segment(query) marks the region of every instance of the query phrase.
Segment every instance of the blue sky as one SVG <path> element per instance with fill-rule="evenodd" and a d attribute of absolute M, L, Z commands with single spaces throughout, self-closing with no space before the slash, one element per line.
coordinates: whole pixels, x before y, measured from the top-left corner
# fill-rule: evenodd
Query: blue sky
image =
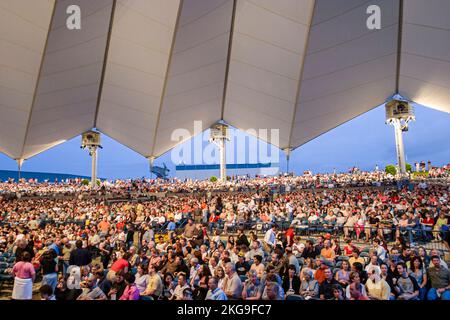
<path fill-rule="evenodd" d="M 350 167 L 355 165 L 364 170 L 371 170 L 377 164 L 381 167 L 395 162 L 395 149 L 393 128 L 385 124 L 385 111 L 383 106 L 374 109 L 324 134 L 293 151 L 290 162 L 290 168 L 298 174 L 308 169 L 314 172 L 332 172 L 335 167 L 338 172 L 345 171 Z M 416 122 L 411 123 L 409 132 L 404 134 L 405 149 L 408 163 L 431 160 L 434 165 L 442 165 L 450 163 L 450 114 L 419 106 L 415 106 Z M 23 171 L 49 172 L 90 175 L 90 158 L 87 152 L 79 148 L 81 138 L 78 137 L 44 152 L 26 161 L 23 166 Z M 145 158 L 126 147 L 103 135 L 102 140 L 104 148 L 99 151 L 98 168 L 99 177 L 111 179 L 122 178 L 149 177 L 149 167 L 148 162 Z M 17 162 L 0 153 L 0 169 L 7 170 L 17 170 Z M 170 151 L 154 161 L 156 165 L 166 164 L 171 171 L 170 175 L 175 175 L 175 166 L 171 160 Z M 285 155 L 280 151 L 279 162 L 283 171 L 286 167 Z M 246 158 L 256 151 L 251 149 L 246 152 Z"/>

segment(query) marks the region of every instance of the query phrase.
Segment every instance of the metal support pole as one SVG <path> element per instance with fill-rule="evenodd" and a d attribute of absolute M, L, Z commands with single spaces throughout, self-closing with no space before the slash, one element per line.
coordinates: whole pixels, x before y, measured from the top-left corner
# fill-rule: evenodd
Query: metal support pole
<path fill-rule="evenodd" d="M 97 147 L 95 146 L 91 146 L 90 149 L 91 161 L 92 159 L 91 168 L 91 187 L 94 188 L 97 186 Z"/>
<path fill-rule="evenodd" d="M 286 173 L 289 173 L 290 165 L 290 155 L 292 150 L 289 148 L 286 148 L 282 149 L 285 154 L 286 158 Z"/>
<path fill-rule="evenodd" d="M 283 150 L 284 154 L 285 152 L 286 158 L 286 164 L 287 162 L 286 169 L 286 173 L 289 173 L 290 158 L 291 150 L 290 148 L 286 148 L 284 149 Z"/>
<path fill-rule="evenodd" d="M 224 137 L 219 140 L 220 161 L 220 177 L 221 181 L 225 182 L 227 177 L 226 174 L 226 144 L 225 146 L 226 138 Z"/>
<path fill-rule="evenodd" d="M 150 168 L 150 179 L 152 179 L 152 175 L 153 171 L 152 173 L 154 161 L 155 158 L 153 157 L 149 157 L 148 160 L 149 160 Z"/>
<path fill-rule="evenodd" d="M 18 161 L 17 159 L 18 167 L 18 179 L 20 182 L 21 176 L 21 171 L 24 160 L 25 159 L 19 159 Z"/>
<path fill-rule="evenodd" d="M 397 162 L 401 176 L 406 174 L 406 163 L 405 159 L 404 148 L 402 132 L 401 123 L 399 119 L 393 119 L 393 125 L 395 134 L 395 138 L 397 155 Z"/>

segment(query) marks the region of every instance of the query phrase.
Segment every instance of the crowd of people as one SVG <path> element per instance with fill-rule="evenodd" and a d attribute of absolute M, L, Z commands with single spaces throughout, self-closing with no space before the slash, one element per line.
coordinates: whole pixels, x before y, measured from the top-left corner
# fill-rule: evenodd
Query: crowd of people
<path fill-rule="evenodd" d="M 0 196 L 7 197 L 45 197 L 59 195 L 71 195 L 109 193 L 117 197 L 126 195 L 130 193 L 139 193 L 143 194 L 155 192 L 182 193 L 190 193 L 214 191 L 221 191 L 225 192 L 238 191 L 267 190 L 281 186 L 288 189 L 332 188 L 341 187 L 350 187 L 373 186 L 390 185 L 394 183 L 395 177 L 382 171 L 360 172 L 352 174 L 345 173 L 333 174 L 305 174 L 300 176 L 284 175 L 266 177 L 262 176 L 253 177 L 245 176 L 231 176 L 227 182 L 203 180 L 182 180 L 175 178 L 165 180 L 161 179 L 146 179 L 99 181 L 98 189 L 92 190 L 85 179 L 69 179 L 61 181 L 48 181 L 40 182 L 35 179 L 20 179 L 17 183 L 12 179 L 0 183 Z"/>
<path fill-rule="evenodd" d="M 0 258 L 7 264 L 2 273 L 14 281 L 12 299 L 33 299 L 33 285 L 39 283 L 39 295 L 41 299 L 72 300 L 175 300 L 224 300 L 228 299 L 265 300 L 301 299 L 368 300 L 450 299 L 450 272 L 444 258 L 449 249 L 449 185 L 420 183 L 399 189 L 383 185 L 391 178 L 381 172 L 342 175 L 315 175 L 246 179 L 225 183 L 228 187 L 220 193 L 212 194 L 214 183 L 207 181 L 177 182 L 147 181 L 117 182 L 114 186 L 122 191 L 149 187 L 153 190 L 187 191 L 148 201 L 106 201 L 93 198 L 75 197 L 58 199 L 43 196 L 70 184 L 76 194 L 78 182 L 56 185 L 23 182 L 30 188 L 28 192 L 42 195 L 34 199 L 4 197 L 0 201 Z M 10 181 L 6 183 L 14 192 L 25 192 L 22 185 Z M 283 184 L 288 187 L 281 193 L 270 192 L 272 184 Z M 421 244 L 442 242 L 442 250 L 427 249 Z M 347 188 L 358 185 L 362 188 Z"/>

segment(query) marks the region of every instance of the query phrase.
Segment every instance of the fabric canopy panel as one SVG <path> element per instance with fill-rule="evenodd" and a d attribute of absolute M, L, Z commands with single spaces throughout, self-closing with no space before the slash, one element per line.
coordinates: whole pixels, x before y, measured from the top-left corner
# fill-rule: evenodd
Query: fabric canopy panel
<path fill-rule="evenodd" d="M 96 126 L 101 131 L 125 145 L 145 156 L 149 156 L 152 149 L 159 108 L 161 103 L 177 17 L 180 2 L 171 0 L 138 0 L 134 1 L 118 0 L 116 4 L 103 88 Z"/>
<path fill-rule="evenodd" d="M 157 125 L 154 130 L 156 135 L 155 144 L 152 155 L 159 156 L 180 142 L 171 136 L 175 129 L 183 129 L 188 131 L 193 135 L 194 121 L 201 121 L 204 131 L 221 118 L 221 112 L 226 70 L 230 30 L 233 7 L 233 0 L 184 0 L 181 10 L 167 82 L 167 86 Z"/>
<path fill-rule="evenodd" d="M 69 30 L 66 26 L 67 13 L 66 15 L 67 2 L 57 1 L 56 6 L 37 89 L 35 101 L 32 108 L 23 150 L 21 157 L 26 159 L 40 152 L 65 141 L 79 134 L 92 128 L 95 114 L 100 83 L 107 36 L 112 7 L 112 0 L 79 0 L 69 2 L 82 8 L 81 30 Z"/>
<path fill-rule="evenodd" d="M 272 140 L 269 132 L 265 138 L 279 147 L 287 147 L 295 107 L 300 74 L 303 59 L 305 55 L 309 28 L 311 23 L 314 1 L 285 0 L 281 1 L 255 1 L 243 0 L 238 2 L 235 21 L 227 93 L 225 100 L 224 120 L 234 126 L 245 130 L 254 129 L 261 139 L 260 130 L 279 129 L 279 142 Z"/>
<path fill-rule="evenodd" d="M 450 0 L 431 0 L 427 1 L 415 0 L 404 1 L 403 22 L 403 36 L 401 56 L 400 79 L 400 94 L 417 103 L 445 112 L 450 112 L 450 21 L 449 17 L 450 11 Z"/>
<path fill-rule="evenodd" d="M 300 84 L 300 92 L 298 104 L 289 146 L 293 147 L 301 145 L 323 133 L 383 103 L 395 90 L 398 30 L 399 2 L 389 0 L 371 1 L 370 4 L 379 5 L 381 9 L 382 25 L 381 30 L 369 30 L 366 26 L 367 15 L 366 10 L 368 3 L 361 1 L 344 1 L 337 10 L 335 1 L 317 0 L 314 19 L 310 34 L 309 46 L 302 77 Z"/>
<path fill-rule="evenodd" d="M 72 0 L 2 0 L 0 6 L 0 151 L 17 160 L 26 159 L 88 130 L 97 129 L 146 157 L 158 157 L 182 141 L 174 134 L 179 128 L 193 136 L 194 121 L 201 121 L 203 131 L 220 119 L 238 129 L 254 129 L 253 134 L 281 148 L 295 148 L 355 117 L 383 103 L 396 92 L 411 101 L 450 113 L 450 23 L 450 2 L 446 0 L 338 0 Z M 81 9 L 81 30 L 69 30 L 66 26 L 68 5 L 78 5 Z M 381 7 L 381 30 L 370 30 L 366 23 L 370 15 L 366 10 L 371 4 Z M 279 129 L 279 141 L 271 140 L 270 129 Z"/>
<path fill-rule="evenodd" d="M 0 150 L 12 158 L 17 159 L 22 156 L 22 151 L 32 105 L 38 79 L 47 36 L 55 3 L 55 1 L 45 0 L 30 1 L 26 0 L 2 0 L 0 4 Z"/>

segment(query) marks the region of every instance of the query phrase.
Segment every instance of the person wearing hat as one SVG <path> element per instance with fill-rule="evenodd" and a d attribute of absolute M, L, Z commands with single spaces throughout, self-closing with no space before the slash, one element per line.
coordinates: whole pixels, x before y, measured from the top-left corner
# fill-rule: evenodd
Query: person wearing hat
<path fill-rule="evenodd" d="M 243 251 L 240 251 L 238 254 L 238 260 L 235 265 L 236 271 L 239 276 L 245 276 L 250 269 L 250 265 L 245 259 L 245 255 Z"/>

